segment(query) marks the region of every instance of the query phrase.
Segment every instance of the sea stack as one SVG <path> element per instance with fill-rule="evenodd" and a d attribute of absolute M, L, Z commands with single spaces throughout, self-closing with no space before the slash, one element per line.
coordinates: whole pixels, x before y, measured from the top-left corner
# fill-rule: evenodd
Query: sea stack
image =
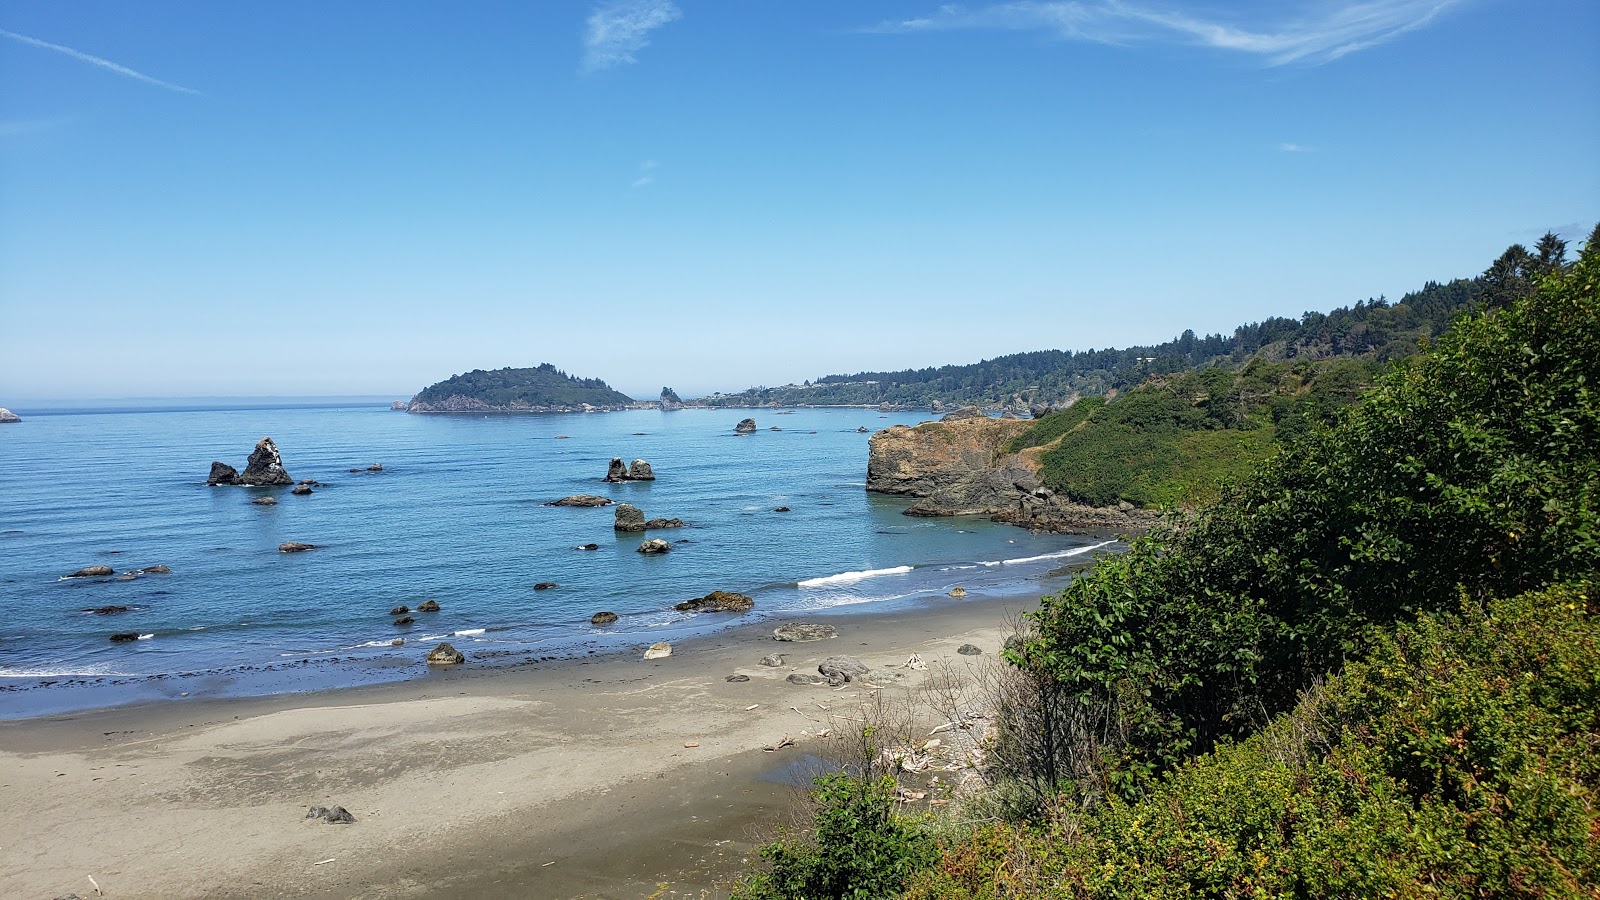
<path fill-rule="evenodd" d="M 263 437 L 257 444 L 249 458 L 246 469 L 240 478 L 240 482 L 246 485 L 290 485 L 296 482 L 284 469 L 278 449 L 270 437 Z"/>
<path fill-rule="evenodd" d="M 740 421 L 734 429 L 737 434 L 750 434 L 756 432 L 756 421 L 752 418 L 747 418 Z"/>
<path fill-rule="evenodd" d="M 662 411 L 672 411 L 684 409 L 684 404 L 676 393 L 669 387 L 663 387 L 659 401 L 659 406 Z"/>
<path fill-rule="evenodd" d="M 621 457 L 614 457 L 611 461 L 608 468 L 608 472 L 604 480 L 609 483 L 616 483 L 624 481 L 628 479 L 628 473 L 627 466 Z"/>
<path fill-rule="evenodd" d="M 18 416 L 6 408 L 0 406 L 0 424 L 20 423 L 23 420 Z"/>
<path fill-rule="evenodd" d="M 234 467 L 220 461 L 213 461 L 207 481 L 209 486 L 224 485 L 237 485 L 241 484 L 239 473 Z"/>
<path fill-rule="evenodd" d="M 635 459 L 629 467 L 626 474 L 627 480 L 642 481 L 651 481 L 655 480 L 652 467 L 648 462 L 642 459 Z"/>

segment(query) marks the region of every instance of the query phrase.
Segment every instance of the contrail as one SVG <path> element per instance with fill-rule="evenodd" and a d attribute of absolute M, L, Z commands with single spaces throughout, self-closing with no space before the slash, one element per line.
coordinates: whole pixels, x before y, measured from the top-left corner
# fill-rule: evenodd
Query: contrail
<path fill-rule="evenodd" d="M 0 34 L 19 42 L 59 52 L 71 57 L 131 78 L 181 93 L 198 95 L 202 92 L 161 80 L 108 60 L 73 49 L 0 28 Z"/>

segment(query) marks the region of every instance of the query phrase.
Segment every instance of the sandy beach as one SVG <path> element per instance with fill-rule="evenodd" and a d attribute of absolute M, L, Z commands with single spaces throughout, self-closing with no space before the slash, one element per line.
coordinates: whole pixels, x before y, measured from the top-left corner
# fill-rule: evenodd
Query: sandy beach
<path fill-rule="evenodd" d="M 403 684 L 247 699 L 199 699 L 0 723 L 0 804 L 12 812 L 0 846 L 0 892 L 9 897 L 445 897 L 636 898 L 668 885 L 662 896 L 710 897 L 794 802 L 793 774 L 825 743 L 815 735 L 830 726 L 828 709 L 846 710 L 871 687 L 794 686 L 784 679 L 833 655 L 851 654 L 874 668 L 902 665 L 912 654 L 958 666 L 994 659 L 1006 621 L 1031 601 L 967 598 L 900 613 L 812 616 L 838 628 L 838 638 L 808 643 L 776 642 L 769 621 L 678 644 L 670 658 L 646 662 L 631 654 L 496 671 L 447 670 Z M 309 805 L 345 806 L 357 820 L 342 826 L 304 817 Z M 912 695 L 928 672 L 904 668 L 905 680 L 883 686 L 884 696 Z M 965 642 L 984 649 L 980 658 L 956 654 Z M 760 664 L 771 653 L 787 654 L 781 668 Z M 787 737 L 794 745 L 767 752 Z"/>

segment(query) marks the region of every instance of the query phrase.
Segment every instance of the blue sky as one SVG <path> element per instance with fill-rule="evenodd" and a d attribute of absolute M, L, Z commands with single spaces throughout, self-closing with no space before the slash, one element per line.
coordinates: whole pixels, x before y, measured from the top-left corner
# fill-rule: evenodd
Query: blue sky
<path fill-rule="evenodd" d="M 1577 246 L 1600 215 L 1600 6 L 1586 0 L 1332 0 L 1197 4 L 1163 0 L 971 3 L 792 0 L 490 3 L 145 3 L 7 1 L 0 13 L 0 405 L 22 398 L 369 393 L 402 397 L 461 370 L 548 362 L 647 398 L 668 383 L 685 395 L 802 380 L 830 373 L 964 362 L 1030 349 L 1121 346 L 1344 304 L 1480 271 L 1508 245 L 1556 228 Z"/>

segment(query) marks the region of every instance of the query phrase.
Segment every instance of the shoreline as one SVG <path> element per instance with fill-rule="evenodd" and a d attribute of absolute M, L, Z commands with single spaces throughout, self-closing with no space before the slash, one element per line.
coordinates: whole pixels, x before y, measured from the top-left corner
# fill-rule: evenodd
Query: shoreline
<path fill-rule="evenodd" d="M 994 662 L 1006 618 L 1036 606 L 1037 596 L 969 597 L 893 611 L 823 612 L 796 617 L 835 625 L 840 637 L 800 645 L 771 639 L 772 618 L 675 643 L 672 657 L 645 663 L 631 653 L 583 657 L 531 667 L 437 672 L 418 680 L 267 697 L 194 699 L 0 722 L 1 795 L 12 809 L 28 809 L 0 850 L 0 880 L 24 894 L 86 893 L 91 874 L 109 896 L 639 897 L 663 882 L 694 892 L 737 870 L 758 842 L 750 829 L 777 821 L 795 788 L 766 777 L 819 750 L 824 705 L 839 706 L 867 690 L 855 682 L 840 689 L 792 685 L 783 680 L 833 655 L 853 654 L 874 667 L 902 664 L 911 653 L 961 666 Z M 358 820 L 351 826 L 303 819 L 312 804 L 346 806 Z M 912 692 L 927 673 L 908 670 L 904 683 L 883 686 L 885 697 Z M 787 654 L 780 668 L 759 664 L 769 653 Z M 978 644 L 983 656 L 958 656 L 962 643 Z M 795 746 L 765 753 L 786 736 Z"/>

